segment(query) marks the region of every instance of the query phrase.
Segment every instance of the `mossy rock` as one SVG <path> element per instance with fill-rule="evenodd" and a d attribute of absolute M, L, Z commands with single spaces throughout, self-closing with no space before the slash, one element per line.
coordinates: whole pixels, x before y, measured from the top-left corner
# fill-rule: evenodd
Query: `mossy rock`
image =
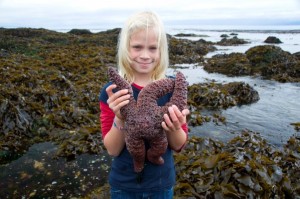
<path fill-rule="evenodd" d="M 251 64 L 246 55 L 242 53 L 232 53 L 228 54 L 219 54 L 215 55 L 211 58 L 207 59 L 207 62 L 204 63 L 204 70 L 208 71 L 209 72 L 215 72 L 228 75 L 229 76 L 237 76 L 248 75 L 252 74 L 251 65 Z"/>
<path fill-rule="evenodd" d="M 269 36 L 264 42 L 264 43 L 277 44 L 284 43 L 278 38 L 273 36 Z"/>
<path fill-rule="evenodd" d="M 67 33 L 78 35 L 88 35 L 93 34 L 90 30 L 86 29 L 72 29 Z"/>

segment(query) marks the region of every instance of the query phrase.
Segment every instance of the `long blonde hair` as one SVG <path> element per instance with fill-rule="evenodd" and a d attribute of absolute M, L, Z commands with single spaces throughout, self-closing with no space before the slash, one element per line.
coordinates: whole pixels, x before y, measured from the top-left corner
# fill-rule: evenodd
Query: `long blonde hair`
<path fill-rule="evenodd" d="M 153 29 L 157 35 L 158 43 L 158 47 L 160 54 L 160 58 L 158 63 L 155 67 L 151 77 L 153 81 L 156 80 L 161 79 L 165 77 L 166 70 L 169 64 L 169 60 L 167 39 L 163 24 L 158 15 L 153 12 L 146 11 L 142 12 L 136 14 L 132 16 L 126 21 L 125 25 L 122 29 L 119 37 L 118 48 L 118 64 L 120 75 L 124 77 L 127 81 L 132 82 L 134 81 L 133 71 L 130 65 L 131 64 L 131 60 L 129 56 L 129 44 L 131 36 L 137 31 L 142 30 L 146 30 L 149 28 Z"/>

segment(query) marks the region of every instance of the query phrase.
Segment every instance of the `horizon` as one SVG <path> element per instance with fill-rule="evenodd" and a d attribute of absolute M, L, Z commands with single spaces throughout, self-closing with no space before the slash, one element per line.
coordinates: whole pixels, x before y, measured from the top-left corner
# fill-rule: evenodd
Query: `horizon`
<path fill-rule="evenodd" d="M 300 25 L 279 25 L 281 26 L 275 25 L 180 25 L 176 24 L 178 25 L 165 25 L 165 28 L 167 33 L 171 31 L 177 30 L 202 32 L 204 31 L 227 32 L 235 31 L 236 32 L 242 32 L 263 33 L 261 32 L 267 33 L 280 32 L 285 33 L 283 32 L 296 33 L 300 33 Z M 0 26 L 0 29 L 42 29 L 59 32 L 66 33 L 74 29 L 84 30 L 88 30 L 93 33 L 97 33 L 99 32 L 106 31 L 118 28 L 122 28 L 123 27 L 112 26 L 100 27 L 80 28 L 76 27 L 72 28 L 55 28 L 33 27 L 13 27 L 9 28 Z"/>

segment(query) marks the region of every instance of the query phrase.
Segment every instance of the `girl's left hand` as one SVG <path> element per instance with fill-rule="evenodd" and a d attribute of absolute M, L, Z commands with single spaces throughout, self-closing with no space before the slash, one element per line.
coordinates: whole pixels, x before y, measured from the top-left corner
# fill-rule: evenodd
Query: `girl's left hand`
<path fill-rule="evenodd" d="M 182 125 L 186 123 L 186 116 L 190 113 L 188 109 L 185 109 L 181 112 L 176 105 L 173 105 L 168 108 L 169 114 L 164 114 L 164 121 L 162 122 L 162 126 L 165 131 L 174 132 L 182 129 Z"/>

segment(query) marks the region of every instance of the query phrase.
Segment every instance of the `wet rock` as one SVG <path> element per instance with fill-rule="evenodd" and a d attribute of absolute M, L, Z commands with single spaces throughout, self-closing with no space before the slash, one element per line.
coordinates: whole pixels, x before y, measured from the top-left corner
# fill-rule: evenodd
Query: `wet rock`
<path fill-rule="evenodd" d="M 41 28 L 39 29 L 27 28 L 22 28 L 10 29 L 6 29 L 2 28 L 4 29 L 0 29 L 0 32 L 4 35 L 8 35 L 18 37 L 28 38 L 39 37 L 43 35 L 48 34 L 55 31 L 52 31 Z"/>
<path fill-rule="evenodd" d="M 258 73 L 265 78 L 270 79 L 274 79 L 281 82 L 300 82 L 300 63 L 298 59 L 290 53 L 286 51 L 284 51 L 279 47 L 271 45 L 264 45 L 262 46 L 258 46 L 251 48 L 246 51 L 246 55 L 250 62 L 252 66 L 254 73 Z"/>
<path fill-rule="evenodd" d="M 216 72 L 232 76 L 251 75 L 255 76 L 259 75 L 266 79 L 271 79 L 276 80 L 280 82 L 300 82 L 300 62 L 296 54 L 292 54 L 286 51 L 283 51 L 280 47 L 272 45 L 262 45 L 253 47 L 246 51 L 245 54 L 241 53 L 220 54 L 216 55 L 211 58 L 207 59 L 207 62 L 204 62 L 204 69 L 209 72 Z"/>
<path fill-rule="evenodd" d="M 97 133 L 101 138 L 98 119 L 98 96 L 100 89 L 108 80 L 106 76 L 106 64 L 115 63 L 116 45 L 117 41 L 117 34 L 111 34 L 107 32 L 94 34 L 87 36 L 73 36 L 67 33 L 61 33 L 39 29 L 0 29 L 0 42 L 1 52 L 5 52 L 5 56 L 0 56 L 0 71 L 1 75 L 0 84 L 0 126 L 4 128 L 0 135 L 0 151 L 6 150 L 22 154 L 34 143 L 51 140 L 61 146 L 61 155 L 77 154 L 89 152 L 98 154 L 101 150 L 102 142 L 83 135 Z M 63 131 L 74 131 L 83 136 L 70 137 L 70 143 L 65 143 L 52 133 Z M 0 164 L 8 161 L 11 156 L 3 155 L 0 159 Z"/>
<path fill-rule="evenodd" d="M 230 36 L 226 34 L 223 34 L 219 37 L 224 38 L 228 38 Z"/>
<path fill-rule="evenodd" d="M 251 43 L 243 39 L 241 39 L 236 36 L 233 37 L 228 39 L 226 38 L 228 37 L 225 37 L 220 41 L 216 43 L 217 45 L 226 46 L 234 46 L 244 44 Z"/>
<path fill-rule="evenodd" d="M 173 36 L 178 37 L 208 37 L 208 35 L 200 35 L 192 33 L 180 33 Z"/>
<path fill-rule="evenodd" d="M 0 57 L 4 57 L 2 58 L 6 57 L 10 56 L 9 55 L 8 51 L 4 49 L 1 49 L 1 46 L 0 49 Z"/>
<path fill-rule="evenodd" d="M 202 83 L 194 84 L 188 87 L 188 100 L 189 104 L 200 109 L 203 108 L 226 109 L 232 106 L 248 104 L 256 102 L 259 100 L 259 96 L 258 92 L 249 85 L 243 82 L 233 82 L 231 83 L 222 84 L 220 83 Z"/>
<path fill-rule="evenodd" d="M 226 109 L 233 106 L 255 103 L 259 100 L 259 95 L 257 91 L 247 84 L 243 82 L 234 82 L 225 84 L 209 83 L 204 83 L 194 84 L 188 87 L 188 104 L 190 108 L 191 112 L 189 119 L 189 124 L 193 126 L 201 125 L 205 122 L 213 121 L 216 123 L 220 122 L 225 123 L 226 118 L 219 115 L 211 117 L 212 116 L 202 116 L 199 112 L 205 109 L 212 109 L 216 110 L 221 109 Z"/>
<path fill-rule="evenodd" d="M 295 56 L 299 61 L 300 59 L 300 52 L 297 52 L 292 54 Z"/>
<path fill-rule="evenodd" d="M 86 29 L 72 29 L 67 33 L 78 35 L 83 35 L 92 34 L 92 32 L 90 30 Z"/>
<path fill-rule="evenodd" d="M 204 69 L 209 72 L 213 73 L 214 72 L 225 74 L 229 76 L 236 76 L 251 75 L 252 71 L 251 68 L 251 64 L 246 55 L 242 53 L 232 53 L 230 54 L 219 54 L 215 55 L 204 63 Z"/>
<path fill-rule="evenodd" d="M 193 41 L 186 39 L 179 39 L 174 37 L 170 35 L 167 35 L 169 46 L 169 51 L 170 61 L 171 65 L 180 64 L 184 64 L 189 63 L 187 64 L 196 63 L 202 63 L 204 60 L 203 56 L 210 52 L 217 50 L 217 48 L 215 47 L 213 42 L 205 41 L 204 39 L 200 39 L 197 41 Z"/>
<path fill-rule="evenodd" d="M 264 43 L 277 44 L 283 43 L 279 38 L 272 36 L 271 36 L 267 37 L 267 38 L 264 42 Z"/>
<path fill-rule="evenodd" d="M 175 198 L 265 198 L 300 198 L 298 180 L 300 176 L 299 167 L 299 146 L 299 140 L 291 139 L 284 148 L 283 151 L 269 144 L 257 133 L 249 131 L 245 131 L 227 143 L 224 143 L 207 138 L 200 138 L 194 137 L 190 138 L 189 142 L 184 151 L 175 155 L 175 161 L 177 172 L 177 182 L 175 188 Z"/>
<path fill-rule="evenodd" d="M 170 59 L 170 63 L 172 64 L 195 63 L 200 63 L 204 61 L 204 60 L 203 56 L 207 54 L 209 52 L 215 51 L 216 49 L 212 44 L 211 42 L 206 42 L 203 40 L 196 41 L 192 41 L 185 39 L 177 39 L 174 37 L 169 36 L 168 39 L 169 47 Z"/>

